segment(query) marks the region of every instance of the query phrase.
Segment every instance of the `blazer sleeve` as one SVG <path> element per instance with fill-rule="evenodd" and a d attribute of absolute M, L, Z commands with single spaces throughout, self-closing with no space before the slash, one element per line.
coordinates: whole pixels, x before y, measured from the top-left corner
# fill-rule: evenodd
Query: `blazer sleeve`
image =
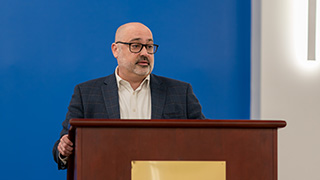
<path fill-rule="evenodd" d="M 73 94 L 69 105 L 67 114 L 65 119 L 62 124 L 63 128 L 61 132 L 60 133 L 60 138 L 68 133 L 69 127 L 69 123 L 70 119 L 75 118 L 82 118 L 84 117 L 82 101 L 81 94 L 80 86 L 78 84 L 74 89 L 74 94 Z M 67 168 L 67 164 L 65 164 L 60 160 L 59 156 L 59 152 L 57 148 L 60 141 L 60 139 L 59 140 L 55 142 L 54 146 L 52 151 L 55 162 L 58 164 L 58 169 L 65 169 Z"/>
<path fill-rule="evenodd" d="M 200 104 L 198 99 L 197 98 L 194 93 L 191 85 L 189 84 L 188 83 L 187 90 L 187 113 L 188 119 L 205 119 L 205 117 L 202 112 L 202 108 Z"/>

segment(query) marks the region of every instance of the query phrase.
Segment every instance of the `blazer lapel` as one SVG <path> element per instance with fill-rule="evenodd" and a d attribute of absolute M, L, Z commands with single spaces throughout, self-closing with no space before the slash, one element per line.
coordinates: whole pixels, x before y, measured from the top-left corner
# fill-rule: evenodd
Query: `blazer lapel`
<path fill-rule="evenodd" d="M 104 85 L 101 86 L 101 88 L 105 104 L 107 113 L 108 113 L 108 117 L 111 119 L 120 119 L 119 99 L 118 96 L 118 89 L 116 81 L 115 74 L 113 74 L 108 76 L 107 76 L 104 82 Z"/>
<path fill-rule="evenodd" d="M 163 84 L 160 78 L 153 74 L 151 74 L 150 77 L 151 98 L 151 102 L 152 106 L 151 109 L 152 116 L 151 114 L 151 119 L 161 119 L 162 117 L 164 107 L 165 103 L 166 95 L 166 89 L 167 89 Z"/>

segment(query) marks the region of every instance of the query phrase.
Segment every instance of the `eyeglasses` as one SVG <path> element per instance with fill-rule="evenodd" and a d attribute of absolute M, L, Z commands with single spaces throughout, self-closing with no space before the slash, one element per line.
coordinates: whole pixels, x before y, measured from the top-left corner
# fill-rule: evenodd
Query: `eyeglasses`
<path fill-rule="evenodd" d="M 157 50 L 159 45 L 153 44 L 148 44 L 134 43 L 130 43 L 118 41 L 115 43 L 117 44 L 119 43 L 129 45 L 129 48 L 130 52 L 135 53 L 139 53 L 143 48 L 144 46 L 146 49 L 148 54 L 155 54 Z"/>

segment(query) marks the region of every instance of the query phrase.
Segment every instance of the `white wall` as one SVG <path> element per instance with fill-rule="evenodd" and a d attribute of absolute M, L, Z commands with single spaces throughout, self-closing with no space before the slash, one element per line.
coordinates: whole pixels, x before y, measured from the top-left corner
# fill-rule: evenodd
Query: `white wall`
<path fill-rule="evenodd" d="M 320 3 L 318 0 L 317 39 L 317 61 L 307 61 L 307 36 L 308 0 L 252 0 L 252 109 L 252 118 L 269 119 L 285 119 L 287 122 L 287 127 L 279 130 L 278 173 L 279 180 L 320 180 L 320 74 L 319 37 Z"/>

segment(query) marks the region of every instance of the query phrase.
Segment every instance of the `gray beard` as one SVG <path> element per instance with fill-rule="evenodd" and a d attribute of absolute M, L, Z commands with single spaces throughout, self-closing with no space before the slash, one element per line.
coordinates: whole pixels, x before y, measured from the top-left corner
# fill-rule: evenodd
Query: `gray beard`
<path fill-rule="evenodd" d="M 135 69 L 133 71 L 134 73 L 141 76 L 145 76 L 149 74 L 151 70 L 151 66 L 149 64 L 147 67 L 143 67 L 139 65 L 136 65 Z"/>

